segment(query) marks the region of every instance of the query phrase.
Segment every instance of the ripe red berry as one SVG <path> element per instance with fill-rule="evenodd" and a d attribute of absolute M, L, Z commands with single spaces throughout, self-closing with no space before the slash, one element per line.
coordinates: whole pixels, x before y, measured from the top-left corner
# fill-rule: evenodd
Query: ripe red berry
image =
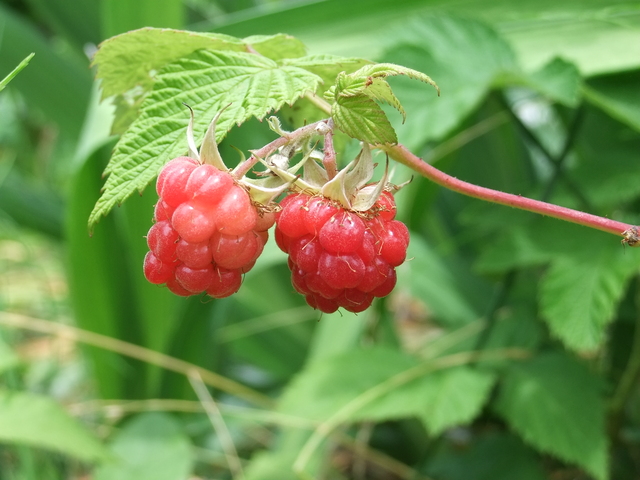
<path fill-rule="evenodd" d="M 384 297 L 392 291 L 396 283 L 395 267 L 404 262 L 410 235 L 405 225 L 394 219 L 396 210 L 395 202 L 392 193 L 384 191 L 376 203 L 367 212 L 357 212 L 349 210 L 328 198 L 298 193 L 287 196 L 280 202 L 281 210 L 276 217 L 275 239 L 279 247 L 288 255 L 294 289 L 304 295 L 308 305 L 327 313 L 335 312 L 340 307 L 353 312 L 361 312 L 368 308 L 375 297 Z"/>
<path fill-rule="evenodd" d="M 164 284 L 176 295 L 187 296 L 205 292 L 212 297 L 221 298 L 231 295 L 239 289 L 242 281 L 242 274 L 249 271 L 262 251 L 268 236 L 267 230 L 274 224 L 275 216 L 272 212 L 260 211 L 254 206 L 248 193 L 229 173 L 207 164 L 202 165 L 187 157 L 179 157 L 168 163 L 160 173 L 156 186 L 160 197 L 154 212 L 155 223 L 150 229 L 147 239 L 150 250 L 144 260 L 144 274 L 151 283 Z"/>

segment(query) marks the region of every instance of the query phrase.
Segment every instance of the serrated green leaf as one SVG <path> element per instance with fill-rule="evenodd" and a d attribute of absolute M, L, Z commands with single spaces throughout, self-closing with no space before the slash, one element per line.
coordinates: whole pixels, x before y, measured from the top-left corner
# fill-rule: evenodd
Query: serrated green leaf
<path fill-rule="evenodd" d="M 489 372 L 467 367 L 459 367 L 442 371 L 434 372 L 415 385 L 413 391 L 400 391 L 390 396 L 388 401 L 396 410 L 396 414 L 401 413 L 397 409 L 406 400 L 409 404 L 414 401 L 422 403 L 411 410 L 420 418 L 429 432 L 433 435 L 438 435 L 447 429 L 454 426 L 469 423 L 479 414 L 488 397 L 495 380 L 495 376 Z M 366 408 L 362 415 L 366 418 Z"/>
<path fill-rule="evenodd" d="M 282 64 L 296 66 L 305 69 L 321 77 L 323 80 L 325 88 L 327 88 L 334 83 L 338 74 L 342 72 L 349 73 L 371 62 L 364 59 L 349 57 L 343 57 L 335 55 L 319 54 L 315 54 L 293 59 L 284 60 Z"/>
<path fill-rule="evenodd" d="M 115 461 L 104 464 L 96 470 L 94 477 L 97 480 L 180 480 L 188 477 L 191 472 L 192 457 L 191 452 L 191 443 L 188 437 L 182 430 L 178 422 L 169 415 L 162 413 L 146 413 L 138 416 L 131 420 L 117 434 L 110 445 L 115 457 Z"/>
<path fill-rule="evenodd" d="M 206 33 L 198 33 L 172 29 L 142 28 L 113 37 L 103 42 L 94 57 L 93 64 L 97 66 L 96 78 L 100 79 L 104 97 L 123 93 L 137 86 L 141 86 L 145 91 L 150 89 L 154 79 L 151 74 L 167 64 L 200 49 L 241 51 L 245 49 L 244 43 L 239 39 L 227 35 Z"/>
<path fill-rule="evenodd" d="M 371 98 L 378 101 L 387 103 L 401 113 L 404 122 L 406 118 L 406 113 L 399 100 L 393 93 L 391 87 L 385 80 L 378 78 L 374 78 L 369 86 L 365 90 L 366 94 Z"/>
<path fill-rule="evenodd" d="M 244 44 L 250 47 L 259 53 L 273 60 L 293 59 L 304 56 L 307 52 L 306 46 L 299 40 L 289 35 L 283 34 L 277 34 L 275 35 L 256 35 L 247 37 L 242 40 Z"/>
<path fill-rule="evenodd" d="M 506 373 L 495 404 L 497 411 L 526 442 L 543 451 L 554 455 L 566 461 L 579 465 L 596 478 L 600 480 L 607 478 L 607 441 L 605 429 L 605 406 L 600 394 L 600 384 L 581 364 L 564 354 L 548 353 L 526 362 L 512 365 Z"/>
<path fill-rule="evenodd" d="M 376 63 L 378 64 L 366 65 L 349 75 L 347 76 L 355 83 L 365 79 L 364 89 L 368 87 L 366 80 L 370 78 L 384 78 L 401 75 L 409 78 L 427 83 L 435 87 L 439 93 L 439 89 L 435 82 L 426 74 L 416 70 L 400 65 L 389 63 Z"/>
<path fill-rule="evenodd" d="M 623 248 L 615 241 L 601 237 L 601 242 L 591 242 L 588 250 L 579 251 L 573 255 L 568 255 L 554 261 L 542 280 L 540 286 L 540 303 L 541 313 L 552 333 L 570 348 L 579 351 L 594 351 L 600 347 L 606 338 L 606 326 L 612 321 L 618 304 L 626 288 L 627 283 L 640 266 L 640 262 L 637 258 L 625 258 Z"/>
<path fill-rule="evenodd" d="M 392 144 L 397 143 L 397 138 L 395 132 L 383 110 L 372 100 L 366 96 L 340 97 L 332 107 L 332 117 L 337 128 L 353 138 L 363 141 L 372 145 L 387 144 Z"/>
<path fill-rule="evenodd" d="M 52 399 L 30 393 L 4 390 L 0 392 L 0 441 L 5 442 L 28 445 L 57 451 L 84 461 L 92 462 L 108 458 L 108 451 L 98 440 L 78 423 Z"/>
<path fill-rule="evenodd" d="M 478 414 L 494 382 L 494 376 L 490 373 L 466 367 L 456 367 L 419 376 L 385 392 L 349 416 L 350 421 L 366 420 L 377 421 L 417 416 L 423 421 L 430 432 L 437 435 L 447 428 L 470 421 Z M 380 348 L 364 350 L 357 350 L 325 359 L 321 362 L 314 362 L 293 381 L 281 399 L 280 411 L 314 420 L 326 419 L 358 396 L 390 379 L 419 365 L 417 360 L 401 352 Z"/>
<path fill-rule="evenodd" d="M 168 65 L 159 72 L 153 89 L 143 103 L 140 115 L 116 145 L 115 152 L 105 172 L 109 174 L 104 190 L 89 219 L 91 225 L 134 192 L 142 190 L 156 175 L 163 164 L 186 151 L 186 129 L 188 122 L 188 112 L 183 103 L 190 105 L 195 113 L 194 129 L 197 143 L 201 140 L 211 120 L 221 108 L 228 105 L 217 124 L 217 138 L 219 142 L 235 124 L 239 124 L 254 116 L 259 119 L 286 103 L 291 103 L 308 91 L 314 91 L 320 81 L 319 77 L 301 68 L 279 64 L 272 60 L 257 55 L 239 52 L 214 52 L 206 50 L 200 50 L 187 57 Z"/>

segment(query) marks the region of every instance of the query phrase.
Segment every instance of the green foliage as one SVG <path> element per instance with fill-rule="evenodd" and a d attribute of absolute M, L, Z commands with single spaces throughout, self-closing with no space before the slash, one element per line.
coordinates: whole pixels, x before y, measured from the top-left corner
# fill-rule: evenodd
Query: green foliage
<path fill-rule="evenodd" d="M 605 408 L 599 383 L 585 368 L 573 359 L 560 353 L 548 353 L 528 362 L 511 366 L 502 381 L 495 407 L 500 414 L 524 440 L 536 447 L 582 466 L 594 477 L 600 479 L 608 477 L 607 470 L 608 459 L 605 426 Z"/>
<path fill-rule="evenodd" d="M 147 479 L 166 480 L 178 480 L 188 476 L 192 466 L 192 457 L 189 438 L 182 430 L 180 424 L 169 415 L 158 413 L 148 413 L 137 417 L 126 424 L 122 430 L 115 435 L 110 445 L 114 459 L 110 462 L 104 464 L 96 470 L 95 476 L 96 480 L 143 480 Z"/>
<path fill-rule="evenodd" d="M 348 410 L 343 421 L 381 421 L 415 416 L 422 420 L 429 431 L 436 435 L 453 426 L 467 422 L 476 416 L 486 399 L 494 380 L 490 373 L 464 367 L 430 372 L 438 367 L 427 363 L 422 365 L 414 359 L 396 351 L 379 348 L 353 351 L 314 363 L 293 381 L 281 399 L 278 410 L 314 420 L 319 420 Z"/>
<path fill-rule="evenodd" d="M 96 437 L 70 417 L 60 405 L 50 398 L 25 392 L 0 390 L 0 441 L 32 446 L 56 451 L 87 462 L 103 461 L 109 457 L 109 453 Z"/>
<path fill-rule="evenodd" d="M 344 478 L 537 479 L 559 477 L 634 480 L 640 470 L 637 409 L 640 348 L 637 293 L 638 252 L 612 235 L 461 196 L 391 163 L 394 184 L 416 177 L 396 195 L 399 219 L 408 223 L 413 238 L 394 293 L 359 315 L 343 312 L 318 316 L 291 287 L 285 256 L 271 240 L 238 294 L 225 300 L 182 299 L 143 280 L 141 265 L 156 196 L 147 186 L 167 159 L 186 153 L 187 104 L 194 109 L 197 144 L 213 116 L 225 107 L 217 138 L 224 159 L 272 142 L 274 135 L 260 119 L 275 113 L 289 130 L 331 115 L 341 132 L 334 145 L 344 165 L 358 148 L 347 137 L 375 144 L 400 143 L 450 175 L 474 183 L 638 224 L 640 122 L 638 8 L 633 2 L 596 0 L 477 2 L 447 5 L 447 14 L 435 2 L 366 0 L 289 3 L 170 1 L 162 10 L 152 1 L 29 0 L 29 11 L 16 12 L 7 2 L 0 6 L 1 71 L 9 72 L 32 51 L 37 55 L 0 95 L 0 385 L 1 478 L 234 478 L 229 460 L 238 454 L 245 479 Z M 213 426 L 187 378 L 198 366 L 229 431 L 229 439 Z M 62 275 L 53 278 L 23 236 L 35 229 Z M 99 83 L 92 86 L 85 46 L 102 42 L 93 59 Z M 101 88 L 105 104 L 99 110 L 93 101 Z M 105 438 L 109 451 L 81 423 Z M 439 98 L 427 85 L 433 79 L 441 90 Z M 95 228 L 90 238 L 85 224 L 90 215 Z M 77 333 L 47 320 L 82 328 Z M 105 142 L 108 124 L 117 137 Z"/>

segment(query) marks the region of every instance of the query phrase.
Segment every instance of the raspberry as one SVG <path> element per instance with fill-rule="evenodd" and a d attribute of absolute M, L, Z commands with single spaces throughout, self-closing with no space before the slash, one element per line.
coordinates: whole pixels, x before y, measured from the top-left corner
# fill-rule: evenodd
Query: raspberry
<path fill-rule="evenodd" d="M 373 206 L 367 212 L 354 212 L 324 196 L 295 193 L 284 198 L 280 203 L 281 209 L 276 216 L 275 240 L 280 249 L 289 254 L 289 266 L 292 273 L 292 283 L 295 290 L 303 295 L 310 306 L 326 313 L 333 313 L 340 307 L 355 313 L 367 310 L 375 297 L 384 297 L 392 291 L 396 283 L 395 267 L 404 262 L 409 241 L 409 233 L 405 225 L 395 219 L 396 208 L 393 194 L 384 190 Z"/>
<path fill-rule="evenodd" d="M 170 291 L 181 296 L 188 296 L 205 292 L 214 298 L 223 298 L 235 293 L 240 287 L 243 274 L 249 271 L 262 251 L 268 238 L 268 230 L 276 220 L 272 212 L 258 212 L 246 190 L 236 182 L 230 173 L 187 157 L 178 157 L 165 165 L 158 177 L 156 187 L 160 198 L 154 209 L 155 224 L 150 228 L 147 239 L 150 250 L 144 259 L 144 276 L 153 284 L 166 284 Z"/>

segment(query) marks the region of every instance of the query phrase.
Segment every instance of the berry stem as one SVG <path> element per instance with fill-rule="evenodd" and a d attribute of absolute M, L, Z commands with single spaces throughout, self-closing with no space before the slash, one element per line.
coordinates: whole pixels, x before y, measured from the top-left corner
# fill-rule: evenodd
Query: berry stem
<path fill-rule="evenodd" d="M 333 120 L 330 118 L 327 122 L 327 126 L 331 129 L 327 131 L 324 137 L 324 151 L 323 164 L 328 175 L 329 179 L 331 179 L 335 177 L 337 173 L 336 155 L 333 143 Z"/>
<path fill-rule="evenodd" d="M 327 127 L 328 119 L 324 119 L 302 127 L 294 131 L 280 137 L 259 149 L 250 151 L 252 155 L 241 164 L 234 169 L 234 176 L 240 178 L 250 171 L 253 166 L 257 164 L 260 159 L 265 159 L 279 148 L 306 136 L 310 136 L 314 134 L 318 134 L 325 135 L 325 131 Z"/>
<path fill-rule="evenodd" d="M 640 243 L 632 234 L 639 232 L 637 227 L 621 222 L 548 203 L 475 185 L 455 178 L 435 168 L 412 153 L 402 144 L 381 146 L 380 148 L 395 160 L 409 167 L 439 185 L 462 194 L 487 201 L 513 207 L 567 221 L 624 237 L 623 242 L 633 246 Z"/>

